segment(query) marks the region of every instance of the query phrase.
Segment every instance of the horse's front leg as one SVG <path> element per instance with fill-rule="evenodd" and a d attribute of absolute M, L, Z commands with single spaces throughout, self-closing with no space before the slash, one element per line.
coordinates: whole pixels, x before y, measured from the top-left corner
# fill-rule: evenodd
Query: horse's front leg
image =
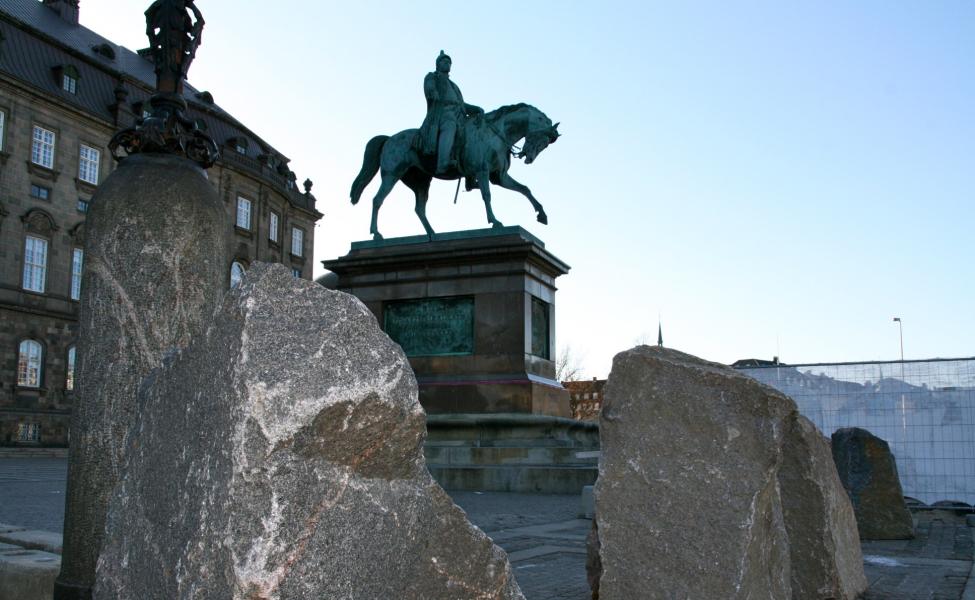
<path fill-rule="evenodd" d="M 488 222 L 495 228 L 503 227 L 503 224 L 495 218 L 491 205 L 490 178 L 490 172 L 482 172 L 477 175 L 478 182 L 484 203 Z"/>
<path fill-rule="evenodd" d="M 547 224 L 547 216 L 541 203 L 536 200 L 528 187 L 514 180 L 506 171 L 499 176 L 498 182 L 501 187 L 520 193 L 526 197 L 531 203 L 537 214 L 537 221 L 543 224 Z"/>

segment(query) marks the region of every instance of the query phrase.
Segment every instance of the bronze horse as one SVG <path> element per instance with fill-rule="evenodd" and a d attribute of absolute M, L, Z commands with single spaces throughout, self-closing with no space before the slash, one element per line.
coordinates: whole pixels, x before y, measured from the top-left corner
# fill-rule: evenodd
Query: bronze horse
<path fill-rule="evenodd" d="M 458 152 L 458 168 L 442 175 L 435 175 L 436 156 L 420 154 L 413 144 L 418 129 L 404 130 L 392 136 L 380 135 L 373 138 L 367 144 L 361 169 L 351 188 L 351 204 L 357 204 L 365 188 L 377 173 L 381 171 L 381 185 L 373 200 L 373 205 L 370 232 L 376 240 L 384 239 L 378 230 L 377 221 L 379 209 L 397 181 L 401 181 L 413 191 L 416 198 L 415 211 L 431 241 L 435 233 L 426 218 L 426 204 L 432 179 L 454 180 L 465 177 L 476 180 L 485 205 L 488 222 L 495 228 L 503 226 L 494 216 L 491 206 L 490 183 L 521 193 L 527 197 L 536 211 L 538 222 L 547 224 L 547 217 L 542 206 L 534 197 L 528 187 L 514 180 L 508 173 L 512 156 L 525 159 L 525 164 L 531 164 L 548 145 L 555 142 L 560 135 L 555 124 L 541 111 L 527 104 L 517 104 L 503 107 L 466 121 Z M 523 137 L 525 141 L 522 150 L 516 153 L 511 150 L 514 144 Z"/>

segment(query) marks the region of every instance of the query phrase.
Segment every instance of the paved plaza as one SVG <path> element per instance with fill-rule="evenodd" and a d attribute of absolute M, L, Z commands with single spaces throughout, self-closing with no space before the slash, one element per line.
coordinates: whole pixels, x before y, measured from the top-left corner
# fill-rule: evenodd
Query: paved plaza
<path fill-rule="evenodd" d="M 580 503 L 578 496 L 480 492 L 454 492 L 453 498 L 467 513 L 470 519 L 508 552 L 518 581 L 528 600 L 585 600 L 590 597 L 585 575 L 585 539 L 592 522 L 578 518 Z M 916 514 L 917 534 L 914 540 L 863 543 L 866 573 L 871 586 L 865 600 L 975 600 L 975 584 L 966 592 L 973 560 L 973 528 L 966 526 L 964 517 L 947 511 L 927 511 Z M 0 522 L 46 531 L 60 532 L 63 522 L 64 489 L 67 464 L 65 459 L 18 459 L 0 459 Z"/>

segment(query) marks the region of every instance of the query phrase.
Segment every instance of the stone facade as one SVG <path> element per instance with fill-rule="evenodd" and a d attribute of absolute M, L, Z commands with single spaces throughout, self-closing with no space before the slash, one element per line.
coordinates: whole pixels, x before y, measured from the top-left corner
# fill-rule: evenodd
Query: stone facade
<path fill-rule="evenodd" d="M 79 287 L 73 285 L 74 251 L 83 249 L 88 201 L 115 166 L 107 147 L 114 131 L 131 125 L 147 107 L 154 83 L 152 63 L 77 24 L 76 12 L 59 10 L 59 2 L 30 0 L 0 0 L 0 446 L 17 445 L 66 446 L 73 390 L 69 389 L 69 358 L 77 333 Z M 282 263 L 303 279 L 311 279 L 315 223 L 321 218 L 310 190 L 310 181 L 302 192 L 286 158 L 213 103 L 211 95 L 187 86 L 188 117 L 204 121 L 207 131 L 221 146 L 223 156 L 207 174 L 223 203 L 230 223 L 236 224 L 230 259 L 246 269 L 254 260 Z M 22 386 L 17 378 L 21 344 L 26 340 L 36 341 L 41 348 L 37 381 Z M 28 239 L 37 240 L 46 252 L 33 284 L 25 279 Z M 45 148 L 33 138 L 51 134 L 50 160 L 36 152 Z M 230 285 L 232 264 L 225 265 L 226 286 Z M 90 150 L 97 151 L 97 162 L 90 161 Z M 270 228 L 272 219 L 278 224 L 273 236 Z M 248 210 L 238 209 L 246 200 Z"/>
<path fill-rule="evenodd" d="M 562 382 L 563 387 L 570 392 L 570 404 L 573 418 L 578 420 L 591 421 L 597 421 L 603 400 L 603 389 L 606 383 L 606 379 L 600 380 L 593 376 L 592 380 L 568 381 Z"/>

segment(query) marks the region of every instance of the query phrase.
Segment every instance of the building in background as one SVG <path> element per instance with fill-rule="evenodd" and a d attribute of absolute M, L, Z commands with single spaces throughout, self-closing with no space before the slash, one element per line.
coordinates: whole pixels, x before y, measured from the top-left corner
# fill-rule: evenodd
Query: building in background
<path fill-rule="evenodd" d="M 155 83 L 154 66 L 147 57 L 119 46 L 78 24 L 79 0 L 0 0 L 0 445 L 66 446 L 75 378 L 75 342 L 84 254 L 85 216 L 95 191 L 115 167 L 107 146 L 114 132 L 145 116 Z M 212 96 L 186 85 L 187 117 L 198 121 L 221 147 L 222 157 L 208 172 L 209 179 L 226 205 L 227 217 L 235 230 L 232 256 L 225 269 L 227 286 L 234 284 L 253 261 L 284 263 L 296 277 L 311 279 L 314 229 L 322 214 L 316 210 L 309 180 L 300 190 L 288 159 L 215 104 Z"/>
<path fill-rule="evenodd" d="M 603 399 L 603 389 L 607 380 L 600 380 L 593 376 L 592 380 L 572 381 L 562 382 L 563 387 L 570 392 L 570 404 L 573 418 L 578 420 L 591 421 L 598 421 Z"/>

